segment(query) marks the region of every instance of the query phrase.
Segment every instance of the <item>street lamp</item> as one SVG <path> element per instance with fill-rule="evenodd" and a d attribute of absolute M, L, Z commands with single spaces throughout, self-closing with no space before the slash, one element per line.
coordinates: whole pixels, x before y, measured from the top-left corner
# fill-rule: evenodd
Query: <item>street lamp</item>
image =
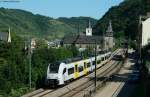
<path fill-rule="evenodd" d="M 95 80 L 94 86 L 95 84 L 95 93 L 96 91 L 96 84 L 97 78 L 96 73 L 97 61 L 97 43 L 95 39 L 95 78 L 94 82 Z"/>

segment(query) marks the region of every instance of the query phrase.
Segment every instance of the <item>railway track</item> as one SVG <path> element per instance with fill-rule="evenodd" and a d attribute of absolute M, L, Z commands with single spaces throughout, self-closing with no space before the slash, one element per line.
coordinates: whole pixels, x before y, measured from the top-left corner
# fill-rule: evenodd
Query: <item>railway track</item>
<path fill-rule="evenodd" d="M 56 90 L 46 90 L 42 92 L 31 96 L 29 97 L 42 97 L 42 96 L 50 93 Z"/>
<path fill-rule="evenodd" d="M 82 86 L 77 87 L 71 91 L 70 91 L 67 93 L 63 94 L 57 97 L 80 97 L 79 96 L 80 95 L 84 95 L 86 93 L 84 92 L 89 92 L 94 90 L 94 84 L 93 80 L 89 80 L 88 82 L 81 85 Z M 105 71 L 97 75 L 97 77 L 111 76 L 111 74 L 112 74 L 116 71 L 114 70 L 120 62 L 116 62 L 118 63 L 111 64 L 113 65 L 110 67 Z M 105 78 L 104 80 L 98 83 L 100 84 L 104 83 L 102 82 L 105 81 Z M 88 90 L 89 88 L 90 90 L 91 91 Z M 77 95 L 79 95 L 78 96 L 74 96 Z M 82 97 L 84 96 L 81 96 Z"/>
<path fill-rule="evenodd" d="M 72 95 L 72 96 L 70 96 L 70 97 L 87 97 L 87 96 L 92 95 L 90 93 L 95 92 L 95 86 L 94 83 L 92 84 L 88 87 L 84 89 L 81 92 L 80 91 Z M 97 81 L 97 86 L 96 86 L 97 88 L 100 88 L 105 85 L 106 82 L 109 80 L 109 77 L 103 80 L 100 81 Z M 118 66 L 118 67 L 114 67 L 110 69 L 110 72 L 106 74 L 106 76 L 110 76 L 115 73 L 121 68 Z M 63 97 L 69 97 L 69 96 L 63 96 Z M 86 96 L 86 95 L 88 95 Z M 118 63 L 119 64 L 119 63 Z"/>
<path fill-rule="evenodd" d="M 40 89 L 34 91 L 20 97 L 38 97 L 43 94 L 49 93 L 55 91 L 51 89 L 44 89 L 40 88 Z"/>
<path fill-rule="evenodd" d="M 62 88 L 54 90 L 49 90 L 39 89 L 39 92 L 38 90 L 34 91 L 32 92 L 34 93 L 28 93 L 31 95 L 25 96 L 21 96 L 24 97 L 70 97 L 76 94 L 79 94 L 77 93 L 79 90 L 81 91 L 85 91 L 85 89 L 93 85 L 93 83 L 92 79 L 90 79 L 87 77 L 85 77 L 85 80 L 81 82 L 81 83 L 80 85 L 76 85 L 75 82 L 73 82 L 69 83 L 74 85 L 70 86 L 65 86 Z M 111 68 L 112 67 L 112 63 L 110 62 L 112 62 L 110 59 L 109 61 L 104 64 L 106 64 L 111 63 L 111 66 L 105 69 L 103 67 L 106 67 L 104 66 L 100 68 L 101 69 L 103 69 L 101 73 L 98 75 L 96 76 L 101 76 L 99 75 L 103 76 L 108 73 L 105 71 L 109 71 L 107 69 Z M 116 54 L 114 55 L 119 54 L 120 51 L 118 50 L 119 51 L 114 53 Z M 93 72 L 92 74 L 88 75 L 90 76 L 94 76 Z M 80 87 L 82 88 L 79 89 L 79 87 Z M 70 94 L 71 92 L 72 94 L 72 95 Z"/>
<path fill-rule="evenodd" d="M 66 86 L 62 91 L 61 89 L 58 93 L 58 91 L 52 92 L 52 93 L 41 96 L 39 97 L 79 97 L 77 96 L 73 96 L 79 93 L 81 90 L 83 92 L 88 91 L 86 89 L 92 86 L 92 88 L 94 84 L 93 83 L 93 79 L 89 79 L 88 77 L 88 80 L 84 81 L 85 82 L 80 81 L 81 84 L 73 88 L 74 87 L 71 88 Z M 119 63 L 120 62 L 115 63 L 114 61 L 113 63 L 111 63 L 109 67 L 104 70 L 100 73 L 97 74 L 97 76 L 101 77 L 106 76 L 110 76 L 110 73 L 107 72 L 113 71 L 114 67 L 115 69 L 116 67 Z M 93 73 L 92 77 L 94 75 Z M 112 74 L 115 72 L 111 73 Z M 81 97 L 83 97 L 82 95 Z M 116 65 L 113 65 L 114 64 Z"/>
<path fill-rule="evenodd" d="M 50 97 L 46 95 L 51 95 L 51 97 L 59 97 L 59 95 L 61 95 L 66 93 L 72 90 L 72 89 L 75 89 L 77 87 L 81 86 L 81 84 L 80 85 L 76 85 L 76 81 L 72 82 L 70 84 L 73 84 L 72 86 L 68 86 L 68 87 L 66 86 L 62 88 L 59 88 L 55 90 L 53 90 L 49 92 L 47 90 L 46 91 L 40 92 L 36 94 L 31 96 L 28 96 L 28 97 Z M 81 81 L 82 84 L 85 84 L 86 82 L 89 81 L 89 77 L 84 77 L 84 81 L 81 81 L 81 79 L 78 80 L 76 80 L 79 81 L 77 83 L 79 83 Z M 103 69 L 102 72 L 104 72 L 107 68 L 101 67 L 100 69 Z M 94 76 L 94 74 L 91 74 L 89 76 Z M 73 88 L 72 86 L 74 86 Z M 57 94 L 57 96 L 55 96 Z M 59 89 L 59 90 L 58 89 Z M 57 91 L 58 90 L 58 91 Z M 61 96 L 60 97 L 61 97 Z"/>

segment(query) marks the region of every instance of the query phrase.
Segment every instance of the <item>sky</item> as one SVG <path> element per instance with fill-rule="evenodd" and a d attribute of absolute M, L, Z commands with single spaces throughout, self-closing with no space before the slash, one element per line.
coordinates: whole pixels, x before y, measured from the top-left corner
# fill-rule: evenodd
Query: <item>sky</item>
<path fill-rule="evenodd" d="M 123 1 L 124 0 L 18 0 L 21 2 L 4 2 L 2 1 L 7 1 L 5 0 L 0 0 L 0 7 L 15 9 L 22 9 L 28 11 L 29 11 L 35 14 L 39 14 L 55 18 L 62 17 L 74 17 L 83 16 L 92 17 L 98 19 L 100 19 L 108 10 L 111 6 L 113 6 L 117 5 Z M 12 1 L 14 0 L 6 0 L 8 1 Z"/>

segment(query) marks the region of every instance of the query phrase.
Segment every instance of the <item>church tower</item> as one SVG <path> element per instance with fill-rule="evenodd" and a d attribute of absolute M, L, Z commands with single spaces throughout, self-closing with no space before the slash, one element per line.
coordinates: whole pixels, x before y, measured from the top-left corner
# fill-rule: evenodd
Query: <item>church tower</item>
<path fill-rule="evenodd" d="M 106 31 L 105 38 L 105 48 L 108 50 L 112 48 L 114 48 L 112 47 L 116 44 L 114 44 L 113 33 L 112 24 L 110 19 L 108 27 Z"/>
<path fill-rule="evenodd" d="M 106 37 L 113 37 L 113 32 L 111 20 L 109 21 L 109 25 L 106 31 Z"/>
<path fill-rule="evenodd" d="M 11 43 L 11 36 L 10 32 L 10 28 L 9 26 L 8 35 L 8 43 Z"/>
<path fill-rule="evenodd" d="M 92 29 L 91 24 L 89 19 L 89 24 L 87 28 L 86 29 L 86 36 L 92 36 Z"/>

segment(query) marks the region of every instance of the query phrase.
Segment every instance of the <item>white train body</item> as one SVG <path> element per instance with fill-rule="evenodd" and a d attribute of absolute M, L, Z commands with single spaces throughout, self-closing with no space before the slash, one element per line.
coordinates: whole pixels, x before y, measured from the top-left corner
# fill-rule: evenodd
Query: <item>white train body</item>
<path fill-rule="evenodd" d="M 91 72 L 95 69 L 95 57 L 92 57 L 87 59 L 81 60 L 83 59 L 79 60 L 81 59 L 75 60 L 74 61 L 72 60 L 67 62 L 67 61 L 60 62 L 53 64 L 49 64 L 47 71 L 47 76 L 46 81 L 47 79 L 47 84 L 51 86 L 51 85 L 55 86 L 56 85 L 63 85 L 67 82 L 78 78 L 82 76 L 86 75 Z M 101 67 L 107 60 L 110 57 L 111 53 L 112 52 L 108 52 L 104 54 L 102 54 L 97 56 L 97 68 Z"/>

